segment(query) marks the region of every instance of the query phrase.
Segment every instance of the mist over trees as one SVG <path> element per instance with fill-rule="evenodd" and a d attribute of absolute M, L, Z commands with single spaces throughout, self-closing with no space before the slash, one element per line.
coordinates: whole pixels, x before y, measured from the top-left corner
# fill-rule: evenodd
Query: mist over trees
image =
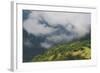
<path fill-rule="evenodd" d="M 86 59 L 90 59 L 91 57 L 91 49 L 90 44 L 91 46 L 91 14 L 87 13 L 83 13 L 59 12 L 40 11 L 29 10 L 23 10 L 23 62 L 46 61 L 63 60 L 71 60 Z M 71 46 L 72 45 L 74 46 Z"/>

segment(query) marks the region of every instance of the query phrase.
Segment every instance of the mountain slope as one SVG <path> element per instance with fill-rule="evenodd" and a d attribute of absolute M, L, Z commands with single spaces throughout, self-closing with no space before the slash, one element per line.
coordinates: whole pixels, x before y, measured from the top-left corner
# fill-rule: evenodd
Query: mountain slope
<path fill-rule="evenodd" d="M 89 39 L 79 39 L 81 40 L 74 41 L 67 43 L 59 44 L 55 46 L 54 46 L 51 48 L 50 48 L 44 53 L 40 55 L 38 55 L 34 57 L 33 57 L 32 61 L 34 62 L 41 61 L 54 61 L 69 60 L 79 60 L 90 59 L 91 57 L 91 49 L 90 44 L 91 44 Z"/>

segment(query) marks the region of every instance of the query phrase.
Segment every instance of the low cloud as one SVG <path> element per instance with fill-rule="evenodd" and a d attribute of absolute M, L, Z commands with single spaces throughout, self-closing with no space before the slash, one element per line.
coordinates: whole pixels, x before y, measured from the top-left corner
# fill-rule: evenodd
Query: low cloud
<path fill-rule="evenodd" d="M 24 22 L 23 24 L 23 28 L 29 33 L 34 35 L 35 36 L 41 36 L 43 37 L 44 35 L 45 39 L 44 42 L 40 42 L 42 47 L 47 48 L 51 47 L 52 45 L 60 42 L 67 42 L 77 38 L 80 38 L 84 36 L 89 33 L 90 33 L 91 19 L 91 14 L 87 13 L 73 13 L 69 12 L 71 13 L 65 12 L 54 12 L 38 11 L 31 11 L 31 12 L 28 17 Z"/>

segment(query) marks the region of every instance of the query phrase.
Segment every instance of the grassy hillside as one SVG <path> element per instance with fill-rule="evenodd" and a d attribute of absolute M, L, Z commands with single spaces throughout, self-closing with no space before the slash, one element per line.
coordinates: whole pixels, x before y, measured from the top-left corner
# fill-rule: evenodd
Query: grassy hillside
<path fill-rule="evenodd" d="M 59 44 L 53 47 L 48 49 L 45 53 L 34 57 L 34 58 L 31 60 L 35 62 L 36 61 L 54 61 L 69 60 L 79 60 L 90 59 L 91 57 L 91 52 L 90 41 L 88 40 L 81 40 L 79 41 L 78 39 L 77 41 L 73 41 L 69 43 L 67 43 Z"/>

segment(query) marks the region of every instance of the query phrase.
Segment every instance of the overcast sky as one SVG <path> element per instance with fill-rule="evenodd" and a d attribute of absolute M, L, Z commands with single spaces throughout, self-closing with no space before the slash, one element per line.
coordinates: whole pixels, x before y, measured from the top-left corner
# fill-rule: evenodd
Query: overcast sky
<path fill-rule="evenodd" d="M 84 36 L 89 33 L 90 33 L 91 21 L 91 14 L 87 13 L 73 13 L 69 12 L 71 13 L 67 12 L 57 12 L 41 11 L 29 11 L 29 13 L 26 20 L 26 17 L 25 20 L 23 22 L 23 28 L 29 33 L 34 35 L 35 36 L 43 36 L 41 37 L 45 36 L 45 38 L 44 42 L 41 42 L 41 46 L 45 48 L 49 48 L 50 47 L 54 44 L 56 43 L 63 42 L 61 41 L 67 42 L 74 39 L 83 37 Z"/>

